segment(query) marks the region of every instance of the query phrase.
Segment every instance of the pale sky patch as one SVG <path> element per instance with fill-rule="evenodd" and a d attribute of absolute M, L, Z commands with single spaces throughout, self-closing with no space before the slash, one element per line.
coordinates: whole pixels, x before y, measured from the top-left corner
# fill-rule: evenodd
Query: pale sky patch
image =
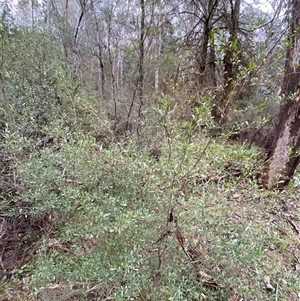
<path fill-rule="evenodd" d="M 265 0 L 246 0 L 245 2 L 259 9 L 263 12 L 266 13 L 270 13 L 274 11 L 274 10 L 272 6 L 269 1 Z"/>

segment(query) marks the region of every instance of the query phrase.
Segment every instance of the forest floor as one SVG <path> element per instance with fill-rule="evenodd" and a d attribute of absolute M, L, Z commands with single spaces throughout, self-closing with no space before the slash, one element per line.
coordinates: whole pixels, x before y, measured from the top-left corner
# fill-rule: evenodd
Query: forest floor
<path fill-rule="evenodd" d="M 139 150 L 134 142 L 103 147 L 92 138 L 79 135 L 60 141 L 56 145 L 41 149 L 33 156 L 21 156 L 10 165 L 15 171 L 17 191 L 1 201 L 0 232 L 1 238 L 0 301 L 33 300 L 220 300 L 228 301 L 253 300 L 300 300 L 300 199 L 299 173 L 295 176 L 289 187 L 280 191 L 265 191 L 256 179 L 263 159 L 260 150 L 243 145 L 209 139 L 198 140 L 188 143 L 175 139 L 166 143 L 156 142 L 160 149 L 155 156 L 148 150 Z"/>

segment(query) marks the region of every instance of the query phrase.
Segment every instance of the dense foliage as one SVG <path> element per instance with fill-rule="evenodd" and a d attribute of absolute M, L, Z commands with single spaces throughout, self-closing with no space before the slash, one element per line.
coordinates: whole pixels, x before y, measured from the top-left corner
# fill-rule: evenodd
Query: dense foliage
<path fill-rule="evenodd" d="M 297 172 L 284 191 L 265 191 L 258 180 L 265 155 L 263 148 L 270 141 L 280 99 L 277 93 L 282 74 L 286 43 L 285 20 L 278 10 L 265 13 L 255 6 L 238 1 L 100 1 L 22 1 L 13 4 L 6 0 L 1 6 L 0 37 L 0 159 L 0 254 L 0 299 L 13 300 L 299 300 L 299 200 L 295 191 L 299 190 L 300 176 Z"/>

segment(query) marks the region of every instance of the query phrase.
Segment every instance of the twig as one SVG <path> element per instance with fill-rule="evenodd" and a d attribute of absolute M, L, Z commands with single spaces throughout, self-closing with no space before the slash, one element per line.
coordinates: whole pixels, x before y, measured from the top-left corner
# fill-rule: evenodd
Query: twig
<path fill-rule="evenodd" d="M 295 232 L 299 235 L 300 235 L 300 230 L 298 226 L 292 221 L 288 218 L 286 217 L 285 216 L 286 221 L 292 226 Z"/>
<path fill-rule="evenodd" d="M 278 301 L 278 291 L 279 285 L 277 281 L 276 285 L 275 296 L 275 301 Z"/>
<path fill-rule="evenodd" d="M 201 184 L 209 182 L 219 182 L 223 180 L 227 179 L 231 177 L 237 177 L 243 174 L 241 170 L 238 170 L 234 172 L 229 174 L 230 173 L 217 176 L 209 176 L 202 178 L 198 178 L 196 181 L 197 184 Z"/>

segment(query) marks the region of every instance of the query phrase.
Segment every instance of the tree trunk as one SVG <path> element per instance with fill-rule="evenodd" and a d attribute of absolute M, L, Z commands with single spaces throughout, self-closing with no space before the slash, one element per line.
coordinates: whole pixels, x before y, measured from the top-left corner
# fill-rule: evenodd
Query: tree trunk
<path fill-rule="evenodd" d="M 140 103 L 139 110 L 139 117 L 141 117 L 141 112 L 143 104 L 144 88 L 144 66 L 145 46 L 145 0 L 140 0 L 141 16 L 140 31 L 139 52 L 139 65 L 138 90 L 138 95 Z"/>
<path fill-rule="evenodd" d="M 155 78 L 154 83 L 155 91 L 158 92 L 159 88 L 159 76 L 160 66 L 159 62 L 161 54 L 162 40 L 162 35 L 161 28 L 159 28 L 158 31 L 158 35 L 156 38 L 156 58 L 157 64 L 155 68 Z"/>
<path fill-rule="evenodd" d="M 224 67 L 224 90 L 222 98 L 219 102 L 216 103 L 212 111 L 212 114 L 215 119 L 221 123 L 226 120 L 232 106 L 233 102 L 237 97 L 235 89 L 235 81 L 237 77 L 237 65 L 239 62 L 239 47 L 240 49 L 238 34 L 239 28 L 240 8 L 241 4 L 241 0 L 229 0 L 229 13 L 226 9 L 227 5 L 227 1 L 224 2 L 224 22 L 226 25 L 229 34 L 228 43 L 225 47 L 225 53 L 223 61 Z"/>
<path fill-rule="evenodd" d="M 116 92 L 117 94 L 116 88 L 115 71 L 114 64 L 114 60 L 113 56 L 111 43 L 112 35 L 112 25 L 113 27 L 112 21 L 112 17 L 113 11 L 111 10 L 109 15 L 108 24 L 108 31 L 107 44 L 108 58 L 110 70 L 111 83 L 112 95 L 114 106 L 114 115 L 116 120 L 118 115 L 117 112 L 117 99 Z"/>
<path fill-rule="evenodd" d="M 300 59 L 299 53 L 300 49 L 300 0 L 291 0 L 290 3 L 291 10 L 289 34 L 289 46 L 286 53 L 285 73 L 282 84 L 281 91 L 284 98 L 284 102 L 281 108 L 278 120 L 277 133 L 265 164 L 262 179 L 262 183 L 267 189 L 284 187 L 289 181 L 293 175 L 296 168 L 299 162 L 300 132 Z"/>
<path fill-rule="evenodd" d="M 81 10 L 80 14 L 75 31 L 74 40 L 74 46 L 76 47 L 79 31 L 80 28 L 85 14 L 87 11 L 87 5 L 86 7 L 87 2 L 84 0 L 80 0 L 79 2 Z"/>
<path fill-rule="evenodd" d="M 203 15 L 201 18 L 203 21 L 203 33 L 200 38 L 200 45 L 199 50 L 196 54 L 197 68 L 199 72 L 199 85 L 202 85 L 207 77 L 209 77 L 208 72 L 213 71 L 210 69 L 207 73 L 207 64 L 209 59 L 209 66 L 211 67 L 211 63 L 210 60 L 211 58 L 209 50 L 211 50 L 212 44 L 210 46 L 213 33 L 213 19 L 215 15 L 219 2 L 219 0 L 212 0 L 206 1 L 199 1 L 199 3 L 194 2 L 196 7 L 202 11 Z M 205 85 L 210 84 L 206 82 Z"/>
<path fill-rule="evenodd" d="M 104 68 L 103 51 L 102 49 L 103 47 L 101 42 L 100 33 L 101 32 L 98 20 L 97 18 L 97 14 L 92 0 L 91 3 L 91 8 L 94 18 L 96 29 L 96 41 L 98 50 L 97 57 L 99 64 L 99 68 L 97 82 L 97 88 L 99 96 L 100 102 L 101 103 L 103 102 L 104 98 L 104 92 L 105 82 L 106 80 Z"/>

